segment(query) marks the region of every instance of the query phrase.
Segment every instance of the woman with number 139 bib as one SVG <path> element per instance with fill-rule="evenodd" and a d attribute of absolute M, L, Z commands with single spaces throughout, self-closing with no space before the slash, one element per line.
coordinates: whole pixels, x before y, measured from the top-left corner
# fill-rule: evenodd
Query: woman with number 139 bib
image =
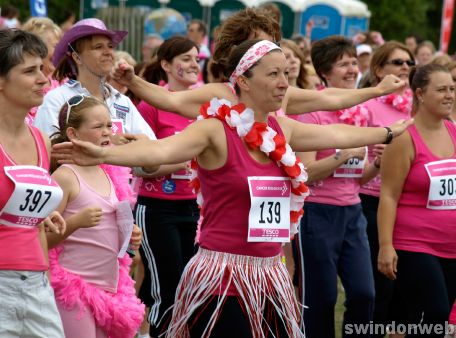
<path fill-rule="evenodd" d="M 307 188 L 305 184 L 307 177 L 304 167 L 293 151 L 311 151 L 329 148 L 349 148 L 384 142 L 390 132 L 384 128 L 361 128 L 345 125 L 309 126 L 284 117 L 269 116 L 268 112 L 280 109 L 288 84 L 288 71 L 285 57 L 278 45 L 266 40 L 253 40 L 241 43 L 230 53 L 225 71 L 237 96 L 237 103 L 215 98 L 201 107 L 202 118 L 178 134 L 158 141 L 141 140 L 113 148 L 102 148 L 76 140 L 54 146 L 55 156 L 63 163 L 78 163 L 85 166 L 102 162 L 120 165 L 139 165 L 148 167 L 164 164 L 180 163 L 196 157 L 198 165 L 195 187 L 200 187 L 199 200 L 202 204 L 203 219 L 198 252 L 187 265 L 178 287 L 171 321 L 166 337 L 305 337 L 299 325 L 300 311 L 289 275 L 280 258 L 282 242 L 288 242 L 297 229 Z M 396 136 L 402 133 L 410 123 L 401 121 L 391 126 L 391 133 Z"/>
<path fill-rule="evenodd" d="M 42 40 L 32 34 L 18 30 L 0 30 L 0 131 L 0 296 L 0 337 L 39 337 L 64 338 L 61 320 L 57 310 L 52 289 L 45 273 L 48 269 L 46 231 L 64 232 L 65 223 L 59 214 L 53 213 L 64 195 L 61 189 L 48 173 L 50 144 L 49 139 L 36 128 L 25 125 L 25 118 L 32 107 L 42 104 L 45 87 L 48 81 L 42 71 L 44 59 L 47 55 L 47 49 Z"/>

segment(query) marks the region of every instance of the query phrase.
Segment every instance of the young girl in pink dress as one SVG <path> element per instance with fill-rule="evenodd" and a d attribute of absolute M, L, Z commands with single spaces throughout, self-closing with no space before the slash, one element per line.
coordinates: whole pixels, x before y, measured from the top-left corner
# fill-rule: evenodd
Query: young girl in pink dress
<path fill-rule="evenodd" d="M 133 218 L 128 201 L 118 202 L 125 197 L 116 183 L 111 180 L 113 169 L 102 166 L 81 167 L 76 165 L 63 165 L 53 173 L 53 177 L 61 186 L 64 192 L 63 200 L 58 209 L 68 221 L 68 231 L 63 235 L 48 236 L 50 248 L 59 245 L 50 252 L 51 278 L 66 337 L 102 338 L 106 337 L 133 338 L 142 320 L 144 307 L 136 297 L 133 282 L 129 275 L 130 259 L 121 248 L 130 236 L 133 226 Z M 77 95 L 70 99 L 61 110 L 59 119 L 60 133 L 53 139 L 53 143 L 60 143 L 69 137 L 88 141 L 104 147 L 110 146 L 110 140 L 112 123 L 106 105 L 96 98 Z M 131 242 L 137 249 L 141 236 L 136 233 Z M 129 218 L 124 216 L 122 207 L 126 207 Z"/>

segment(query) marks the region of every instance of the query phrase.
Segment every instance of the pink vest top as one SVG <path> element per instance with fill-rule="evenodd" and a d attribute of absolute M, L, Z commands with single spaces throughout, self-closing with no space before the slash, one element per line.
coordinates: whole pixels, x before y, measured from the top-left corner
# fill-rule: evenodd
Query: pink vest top
<path fill-rule="evenodd" d="M 393 244 L 396 249 L 418 252 L 422 252 L 445 258 L 456 258 L 456 210 L 435 210 L 426 208 L 428 197 L 430 181 L 424 165 L 430 162 L 442 160 L 444 159 L 433 155 L 422 139 L 414 124 L 407 129 L 412 138 L 415 149 L 415 158 L 405 181 L 401 195 L 398 203 L 396 221 L 393 236 Z M 456 150 L 456 127 L 452 122 L 444 121 L 453 142 L 454 146 Z M 450 159 L 456 158 L 456 152 Z"/>
<path fill-rule="evenodd" d="M 44 271 L 48 269 L 48 264 L 45 258 L 39 237 L 39 231 L 37 227 L 29 228 L 22 228 L 0 225 L 0 270 L 15 270 L 38 271 Z M 5 174 L 3 168 L 6 166 L 12 166 L 16 164 L 8 155 L 0 144 L 0 204 L 0 210 L 2 210 L 12 194 L 14 190 L 14 184 Z M 49 158 L 45 142 L 39 130 L 35 127 L 29 126 L 30 130 L 35 141 L 36 147 L 38 154 L 38 166 L 47 170 L 49 169 Z"/>
<path fill-rule="evenodd" d="M 363 104 L 368 108 L 370 116 L 369 121 L 369 127 L 381 127 L 388 126 L 401 119 L 406 119 L 410 118 L 410 113 L 408 114 L 402 112 L 394 108 L 390 105 L 383 102 L 380 99 L 376 98 L 368 101 Z M 361 187 L 360 192 L 361 193 L 373 196 L 379 197 L 380 193 L 380 188 L 381 182 L 380 175 L 378 175 Z M 373 153 L 373 147 L 370 145 L 368 153 L 368 158 L 371 163 L 375 159 L 375 155 Z"/>
<path fill-rule="evenodd" d="M 106 291 L 117 292 L 117 287 L 119 268 L 117 257 L 120 248 L 119 229 L 116 222 L 116 206 L 118 202 L 113 185 L 111 181 L 111 191 L 109 196 L 102 196 L 90 187 L 71 165 L 63 165 L 73 171 L 79 182 L 80 191 L 77 197 L 68 204 L 63 214 L 63 218 L 67 218 L 82 209 L 89 207 L 101 207 L 103 214 L 99 225 L 89 228 L 82 228 L 77 230 L 65 240 L 62 243 L 63 250 L 59 257 L 59 261 L 62 267 L 69 271 L 82 277 L 85 281 L 95 285 Z"/>
<path fill-rule="evenodd" d="M 358 193 L 359 193 L 360 187 L 358 178 L 351 178 L 335 177 L 331 175 L 323 180 L 317 181 L 309 185 L 310 190 L 310 194 L 307 198 L 306 201 L 333 205 L 344 206 L 354 205 L 361 202 Z M 321 111 L 298 115 L 297 120 L 304 123 L 326 125 L 342 123 L 335 113 L 330 111 Z M 316 156 L 316 161 L 335 155 L 335 149 L 329 149 L 325 150 L 317 151 Z"/>
<path fill-rule="evenodd" d="M 197 169 L 201 184 L 201 190 L 204 201 L 204 217 L 201 229 L 200 242 L 201 247 L 215 251 L 259 257 L 270 257 L 278 255 L 281 250 L 281 243 L 259 243 L 247 242 L 248 234 L 248 220 L 251 203 L 247 176 L 268 176 L 287 177 L 275 162 L 263 164 L 256 161 L 251 157 L 242 141 L 235 130 L 230 129 L 227 125 L 223 123 L 227 141 L 227 160 L 223 166 L 215 170 Z M 267 124 L 283 137 L 283 133 L 275 118 L 270 116 Z"/>
<path fill-rule="evenodd" d="M 169 200 L 186 200 L 197 199 L 189 185 L 189 173 L 185 170 L 181 170 L 170 175 L 147 179 L 143 177 L 139 190 L 139 195 L 147 197 Z M 177 134 L 186 128 L 193 120 L 181 116 L 173 113 L 160 110 L 142 101 L 137 108 L 146 121 L 154 131 L 158 139 L 165 138 Z"/>

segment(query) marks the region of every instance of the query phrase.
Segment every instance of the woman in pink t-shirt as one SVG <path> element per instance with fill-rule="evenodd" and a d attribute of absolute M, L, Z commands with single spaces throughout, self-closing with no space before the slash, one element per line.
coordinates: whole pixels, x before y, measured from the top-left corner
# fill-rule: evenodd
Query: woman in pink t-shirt
<path fill-rule="evenodd" d="M 30 33 L 19 30 L 2 29 L 0 33 L 0 214 L 0 337 L 37 337 L 64 338 L 62 323 L 55 304 L 54 295 L 47 276 L 48 264 L 46 234 L 46 219 L 60 203 L 63 193 L 58 184 L 49 176 L 49 157 L 50 143 L 48 137 L 36 128 L 26 125 L 24 120 L 31 108 L 42 103 L 47 80 L 42 71 L 43 61 L 48 51 L 42 40 Z M 60 230 L 65 231 L 63 220 L 59 214 L 52 216 L 56 223 L 63 226 Z"/>
<path fill-rule="evenodd" d="M 414 95 L 415 125 L 409 127 L 407 131 L 386 148 L 382 161 L 381 177 L 382 184 L 378 214 L 380 251 L 378 257 L 378 269 L 391 280 L 396 280 L 396 287 L 405 304 L 404 313 L 410 324 L 439 324 L 444 328 L 456 296 L 456 208 L 456 127 L 448 118 L 455 100 L 455 85 L 448 70 L 444 66 L 428 64 L 413 70 L 410 75 L 410 85 Z M 436 331 L 426 337 L 444 337 Z"/>
<path fill-rule="evenodd" d="M 308 337 L 335 337 L 334 310 L 337 297 L 337 277 L 340 277 L 346 293 L 344 324 L 368 324 L 373 319 L 374 287 L 368 240 L 366 234 L 366 220 L 363 214 L 358 193 L 361 185 L 378 174 L 378 158 L 369 163 L 366 159 L 366 147 L 347 149 L 329 149 L 299 154 L 308 171 L 310 194 L 306 201 L 300 232 L 294 242 L 298 258 L 297 273 L 301 302 L 309 307 L 303 311 L 303 319 Z M 317 41 L 313 46 L 311 52 L 313 63 L 317 73 L 328 88 L 355 88 L 358 71 L 355 45 L 344 37 L 334 36 Z M 367 126 L 369 117 L 367 108 L 362 104 L 350 108 L 337 111 L 321 111 L 299 115 L 298 120 L 303 123 L 321 125 L 344 124 L 360 126 Z"/>
<path fill-rule="evenodd" d="M 150 324 L 150 336 L 155 337 L 166 331 L 172 313 L 169 309 L 173 304 L 177 286 L 185 265 L 195 253 L 195 238 L 199 212 L 196 200 L 196 194 L 190 186 L 191 173 L 188 162 L 178 164 L 161 166 L 159 170 L 143 178 L 139 188 L 137 204 L 135 210 L 136 220 L 144 235 L 140 250 L 145 267 L 145 278 L 140 288 L 139 297 L 151 309 L 148 317 Z M 165 87 L 172 92 L 186 90 L 197 83 L 199 70 L 197 45 L 187 38 L 178 36 L 164 41 L 157 51 L 156 60 L 145 68 L 143 77 L 152 83 L 166 82 Z M 174 113 L 161 110 L 141 100 L 137 108 L 143 117 L 148 123 L 159 140 L 182 132 L 193 120 Z"/>

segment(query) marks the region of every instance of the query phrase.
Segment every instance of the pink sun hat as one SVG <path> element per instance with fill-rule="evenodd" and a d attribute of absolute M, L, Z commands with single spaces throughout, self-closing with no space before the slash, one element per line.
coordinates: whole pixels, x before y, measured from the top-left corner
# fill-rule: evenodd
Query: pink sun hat
<path fill-rule="evenodd" d="M 113 30 L 108 30 L 104 22 L 96 18 L 88 18 L 79 21 L 69 30 L 65 33 L 57 45 L 53 54 L 52 62 L 56 67 L 58 64 L 67 53 L 69 48 L 69 45 L 81 38 L 93 35 L 104 35 L 109 37 L 115 45 L 118 45 L 125 37 L 128 33 L 127 31 Z"/>

